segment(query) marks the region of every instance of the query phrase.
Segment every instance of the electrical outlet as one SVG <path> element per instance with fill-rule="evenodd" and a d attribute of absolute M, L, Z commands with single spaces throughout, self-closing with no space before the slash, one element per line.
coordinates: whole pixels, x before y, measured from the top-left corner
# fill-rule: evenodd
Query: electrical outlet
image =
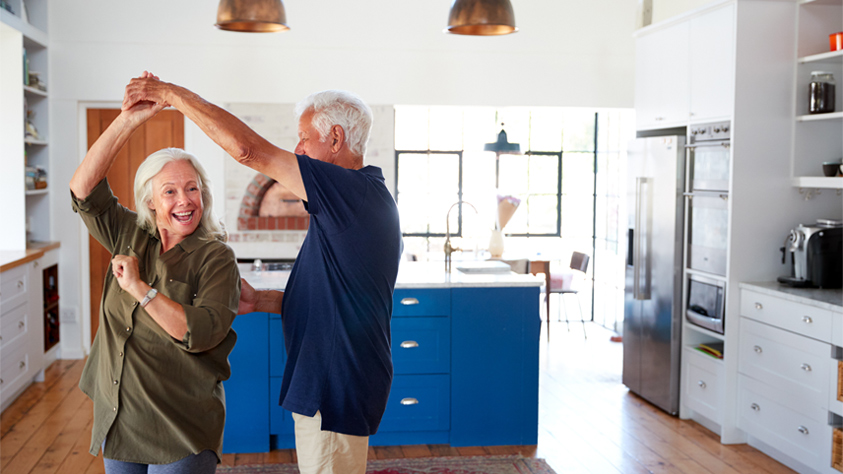
<path fill-rule="evenodd" d="M 76 308 L 60 308 L 60 322 L 65 323 L 77 323 L 76 317 L 77 313 Z"/>

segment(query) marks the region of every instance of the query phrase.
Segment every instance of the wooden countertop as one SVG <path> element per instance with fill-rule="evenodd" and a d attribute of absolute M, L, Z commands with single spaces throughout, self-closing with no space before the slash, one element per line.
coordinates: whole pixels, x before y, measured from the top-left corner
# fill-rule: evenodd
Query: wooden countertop
<path fill-rule="evenodd" d="M 40 258 L 47 252 L 60 247 L 60 242 L 33 242 L 28 244 L 27 249 L 25 250 L 9 251 L 5 250 L 0 252 L 0 272 L 4 272 L 11 269 Z"/>

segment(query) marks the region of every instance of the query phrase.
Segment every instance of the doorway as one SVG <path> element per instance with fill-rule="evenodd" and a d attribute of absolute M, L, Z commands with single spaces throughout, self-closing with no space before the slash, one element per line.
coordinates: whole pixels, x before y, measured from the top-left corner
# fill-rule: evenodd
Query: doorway
<path fill-rule="evenodd" d="M 137 129 L 126 145 L 120 151 L 113 165 L 107 174 L 107 178 L 113 192 L 120 203 L 130 209 L 135 210 L 133 187 L 136 171 L 145 158 L 154 152 L 167 147 L 184 148 L 184 116 L 176 110 L 164 110 Z M 98 242 L 89 235 L 90 303 L 91 342 L 97 333 L 99 310 L 105 275 L 111 259 L 111 254 Z M 87 109 L 87 143 L 88 149 L 120 113 L 120 109 Z"/>

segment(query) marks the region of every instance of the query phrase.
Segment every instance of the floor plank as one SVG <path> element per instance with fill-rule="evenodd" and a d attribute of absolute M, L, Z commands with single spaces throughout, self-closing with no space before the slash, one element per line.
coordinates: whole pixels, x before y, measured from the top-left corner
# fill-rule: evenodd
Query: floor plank
<path fill-rule="evenodd" d="M 568 333 L 564 323 L 554 322 L 550 339 L 544 331 L 541 336 L 538 445 L 531 446 L 452 447 L 448 445 L 374 446 L 369 448 L 369 459 L 439 456 L 468 456 L 494 454 L 519 454 L 523 456 L 544 458 L 557 473 L 612 474 L 678 473 L 683 474 L 744 473 L 793 474 L 791 470 L 748 445 L 721 445 L 718 436 L 696 423 L 670 416 L 628 391 L 621 383 L 622 345 L 609 342 L 610 332 L 593 324 L 588 325 L 588 340 L 583 339 L 581 328 L 574 325 Z M 33 384 L 0 415 L 0 471 L 11 474 L 104 474 L 102 459 L 88 454 L 92 421 L 92 404 L 77 387 L 84 361 L 56 361 L 45 372 L 45 381 Z M 221 461 L 224 465 L 296 463 L 295 451 L 290 449 L 259 453 L 224 454 Z"/>

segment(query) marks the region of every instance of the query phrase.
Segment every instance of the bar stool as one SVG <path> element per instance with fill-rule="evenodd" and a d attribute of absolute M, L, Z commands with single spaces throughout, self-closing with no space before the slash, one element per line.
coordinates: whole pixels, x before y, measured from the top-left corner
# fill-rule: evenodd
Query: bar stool
<path fill-rule="evenodd" d="M 561 310 L 565 311 L 565 320 L 568 331 L 570 331 L 569 320 L 564 300 L 564 295 L 575 295 L 580 314 L 580 320 L 583 325 L 584 337 L 587 339 L 586 329 L 581 306 L 578 296 L 579 289 L 573 283 L 574 275 L 584 276 L 587 270 L 590 258 L 587 254 L 573 251 L 569 267 L 575 274 L 551 272 L 550 287 L 547 291 L 546 298 L 550 298 L 550 294 L 555 293 L 560 295 L 560 302 Z M 557 321 L 562 321 L 560 316 Z"/>

